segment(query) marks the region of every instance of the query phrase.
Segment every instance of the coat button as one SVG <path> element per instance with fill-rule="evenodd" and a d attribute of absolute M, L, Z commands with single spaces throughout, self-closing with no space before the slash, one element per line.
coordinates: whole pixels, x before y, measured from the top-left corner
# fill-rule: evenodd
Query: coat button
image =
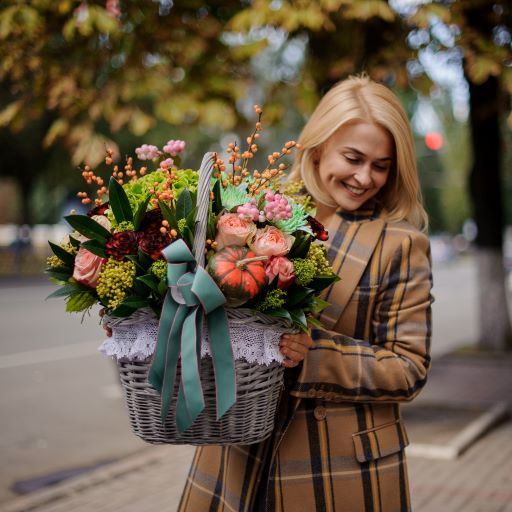
<path fill-rule="evenodd" d="M 316 397 L 320 399 L 324 398 L 325 394 L 323 390 L 321 389 L 316 392 Z"/>
<path fill-rule="evenodd" d="M 334 400 L 333 399 L 334 394 L 330 391 L 325 394 L 325 400 L 330 401 Z"/>
<path fill-rule="evenodd" d="M 321 421 L 325 419 L 326 417 L 326 408 L 323 406 L 318 406 L 314 409 L 313 413 L 316 420 Z"/>
<path fill-rule="evenodd" d="M 308 397 L 312 398 L 316 397 L 316 391 L 313 389 L 309 389 L 307 393 Z"/>

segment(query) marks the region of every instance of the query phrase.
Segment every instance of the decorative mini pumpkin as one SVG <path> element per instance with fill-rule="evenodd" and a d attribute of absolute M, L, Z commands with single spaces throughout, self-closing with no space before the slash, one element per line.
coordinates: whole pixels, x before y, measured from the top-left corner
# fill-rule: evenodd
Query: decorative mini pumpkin
<path fill-rule="evenodd" d="M 258 294 L 267 281 L 264 262 L 268 256 L 258 256 L 252 251 L 246 247 L 236 246 L 228 246 L 215 253 L 210 260 L 208 266 L 208 271 L 227 299 L 226 305 L 230 307 L 236 307 L 243 304 Z"/>

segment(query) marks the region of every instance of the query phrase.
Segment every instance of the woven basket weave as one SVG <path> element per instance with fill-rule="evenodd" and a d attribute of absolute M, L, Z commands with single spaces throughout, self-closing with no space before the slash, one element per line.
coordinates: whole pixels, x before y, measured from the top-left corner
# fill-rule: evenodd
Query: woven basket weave
<path fill-rule="evenodd" d="M 134 433 L 146 442 L 153 443 L 204 445 L 245 445 L 260 442 L 269 436 L 273 429 L 276 411 L 283 384 L 283 368 L 278 361 L 268 366 L 251 363 L 241 360 L 235 360 L 236 386 L 236 403 L 217 421 L 216 416 L 215 377 L 211 358 L 207 357 L 200 360 L 200 377 L 205 403 L 205 408 L 192 425 L 183 433 L 178 432 L 175 423 L 175 414 L 178 385 L 180 381 L 180 369 L 178 365 L 174 390 L 168 415 L 163 425 L 161 418 L 161 397 L 147 381 L 151 361 L 138 362 L 118 361 L 118 367 L 129 413 L 130 422 Z M 206 236 L 206 218 L 208 210 L 209 192 L 209 183 L 212 165 L 212 157 L 207 152 L 201 166 L 198 190 L 196 225 L 194 253 L 198 265 L 204 266 L 204 244 Z M 293 329 L 289 322 L 258 313 L 234 309 L 227 309 L 229 321 L 247 321 L 247 329 L 274 329 L 280 332 L 289 332 Z"/>

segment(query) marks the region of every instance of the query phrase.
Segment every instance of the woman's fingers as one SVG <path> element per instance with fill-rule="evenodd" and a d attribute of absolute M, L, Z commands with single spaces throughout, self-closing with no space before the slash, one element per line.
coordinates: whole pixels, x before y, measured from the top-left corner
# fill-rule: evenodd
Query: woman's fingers
<path fill-rule="evenodd" d="M 309 349 L 313 343 L 310 337 L 306 334 L 301 333 L 299 334 L 284 334 L 281 338 L 280 349 L 285 358 L 282 364 L 286 367 L 294 367 L 305 358 Z"/>

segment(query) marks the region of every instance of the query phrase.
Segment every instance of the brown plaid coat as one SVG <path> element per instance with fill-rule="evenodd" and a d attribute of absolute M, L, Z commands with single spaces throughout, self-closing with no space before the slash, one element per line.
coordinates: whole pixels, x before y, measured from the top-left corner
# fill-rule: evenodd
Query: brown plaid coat
<path fill-rule="evenodd" d="M 424 385 L 430 361 L 429 352 L 431 329 L 431 268 L 428 238 L 406 222 L 386 223 L 374 212 L 361 210 L 353 214 L 340 214 L 338 229 L 330 235 L 328 255 L 341 279 L 326 294 L 326 299 L 333 304 L 321 317 L 328 329 L 312 329 L 314 344 L 302 366 L 295 374 L 288 370 L 288 384 L 281 402 L 275 433 L 270 440 L 252 446 L 206 447 L 197 449 L 179 507 L 179 512 L 297 511 L 362 512 L 401 512 L 410 510 L 408 485 L 404 448 L 409 443 L 399 412 L 399 402 L 412 400 Z"/>

